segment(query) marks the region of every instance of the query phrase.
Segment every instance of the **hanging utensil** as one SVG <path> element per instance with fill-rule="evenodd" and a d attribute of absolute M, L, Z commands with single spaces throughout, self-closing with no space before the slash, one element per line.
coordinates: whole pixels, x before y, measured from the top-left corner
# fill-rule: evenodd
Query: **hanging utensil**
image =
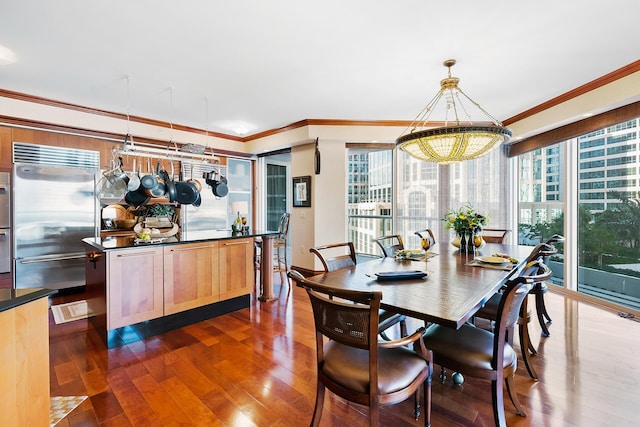
<path fill-rule="evenodd" d="M 140 184 L 140 177 L 136 168 L 136 158 L 134 158 L 133 161 L 133 169 L 131 177 L 129 179 L 128 185 L 127 187 L 129 191 L 135 191 L 139 188 Z"/>
<path fill-rule="evenodd" d="M 111 169 L 103 173 L 102 178 L 96 183 L 95 192 L 96 198 L 104 205 L 110 205 L 120 202 L 124 197 L 127 191 L 128 177 L 123 172 L 121 167 L 122 163 L 120 157 L 120 165 L 116 165 L 114 160 L 112 160 Z"/>

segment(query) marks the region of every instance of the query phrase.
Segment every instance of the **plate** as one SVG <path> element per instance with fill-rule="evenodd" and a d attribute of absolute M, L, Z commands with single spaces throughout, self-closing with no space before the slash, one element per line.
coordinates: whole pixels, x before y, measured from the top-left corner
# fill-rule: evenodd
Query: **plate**
<path fill-rule="evenodd" d="M 511 261 L 508 260 L 510 259 L 501 258 L 503 257 L 489 256 L 480 256 L 475 258 L 475 260 L 485 263 L 490 264 L 494 264 L 498 265 L 505 264 Z"/>
<path fill-rule="evenodd" d="M 420 279 L 425 277 L 429 274 L 423 271 L 392 271 L 390 272 L 384 272 L 376 273 L 377 280 L 380 281 L 402 280 L 405 279 Z"/>

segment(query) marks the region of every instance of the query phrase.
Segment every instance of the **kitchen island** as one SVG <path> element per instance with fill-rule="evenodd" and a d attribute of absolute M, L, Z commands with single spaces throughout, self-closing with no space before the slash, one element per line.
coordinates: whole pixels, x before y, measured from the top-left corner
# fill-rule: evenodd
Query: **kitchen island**
<path fill-rule="evenodd" d="M 2 371 L 0 378 L 0 412 L 2 416 L 2 425 L 13 426 L 40 426 L 49 425 L 50 390 L 49 377 L 49 333 L 48 296 L 58 292 L 55 290 L 31 288 L 29 289 L 0 289 L 0 363 Z"/>
<path fill-rule="evenodd" d="M 109 348 L 119 346 L 237 310 L 248 307 L 254 281 L 254 242 L 256 237 L 262 238 L 261 275 L 263 290 L 260 300 L 267 301 L 273 299 L 272 284 L 272 256 L 273 238 L 279 236 L 277 232 L 257 232 L 246 234 L 237 234 L 230 231 L 196 232 L 198 233 L 180 233 L 156 243 L 138 243 L 134 237 L 119 236 L 84 238 L 86 256 L 86 286 L 88 307 L 94 315 L 91 320 Z"/>

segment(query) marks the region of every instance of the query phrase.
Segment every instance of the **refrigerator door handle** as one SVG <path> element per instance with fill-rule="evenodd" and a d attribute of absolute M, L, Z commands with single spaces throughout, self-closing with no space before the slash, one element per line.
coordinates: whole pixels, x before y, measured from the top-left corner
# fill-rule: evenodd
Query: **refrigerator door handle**
<path fill-rule="evenodd" d="M 82 259 L 86 257 L 86 253 L 71 253 L 69 254 L 65 254 L 49 256 L 36 257 L 17 259 L 21 264 L 29 264 L 47 262 L 68 260 L 77 259 Z"/>

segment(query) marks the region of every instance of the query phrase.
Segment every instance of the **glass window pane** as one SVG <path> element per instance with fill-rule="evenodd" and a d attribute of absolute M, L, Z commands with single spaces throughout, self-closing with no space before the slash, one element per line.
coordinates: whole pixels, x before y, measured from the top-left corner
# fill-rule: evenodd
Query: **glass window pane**
<path fill-rule="evenodd" d="M 578 185 L 578 265 L 578 291 L 636 309 L 640 309 L 640 210 L 638 164 L 639 153 L 638 148 L 638 119 L 624 122 L 578 137 L 579 159 L 590 157 L 588 167 L 583 168 L 581 163 Z M 582 169 L 589 169 L 589 173 L 582 173 Z"/>
<path fill-rule="evenodd" d="M 560 143 L 544 149 L 522 154 L 518 159 L 518 166 L 520 170 L 519 190 L 520 194 L 518 226 L 518 244 L 534 246 L 541 242 L 545 242 L 554 234 L 564 235 L 564 206 L 565 198 L 564 194 L 565 172 L 565 143 Z M 553 271 L 552 283 L 562 286 L 564 282 L 564 265 L 562 244 L 555 244 L 559 254 L 550 259 L 549 265 Z M 554 165 L 543 168 L 540 174 L 532 173 L 524 174 L 521 166 L 537 162 L 546 165 Z"/>
<path fill-rule="evenodd" d="M 356 252 L 366 254 L 375 254 L 379 252 L 373 240 L 374 238 L 391 233 L 393 227 L 392 216 L 392 198 L 393 150 L 354 149 L 347 149 L 347 158 L 349 175 L 347 180 L 348 184 L 347 192 L 348 214 L 348 240 L 354 243 Z"/>

